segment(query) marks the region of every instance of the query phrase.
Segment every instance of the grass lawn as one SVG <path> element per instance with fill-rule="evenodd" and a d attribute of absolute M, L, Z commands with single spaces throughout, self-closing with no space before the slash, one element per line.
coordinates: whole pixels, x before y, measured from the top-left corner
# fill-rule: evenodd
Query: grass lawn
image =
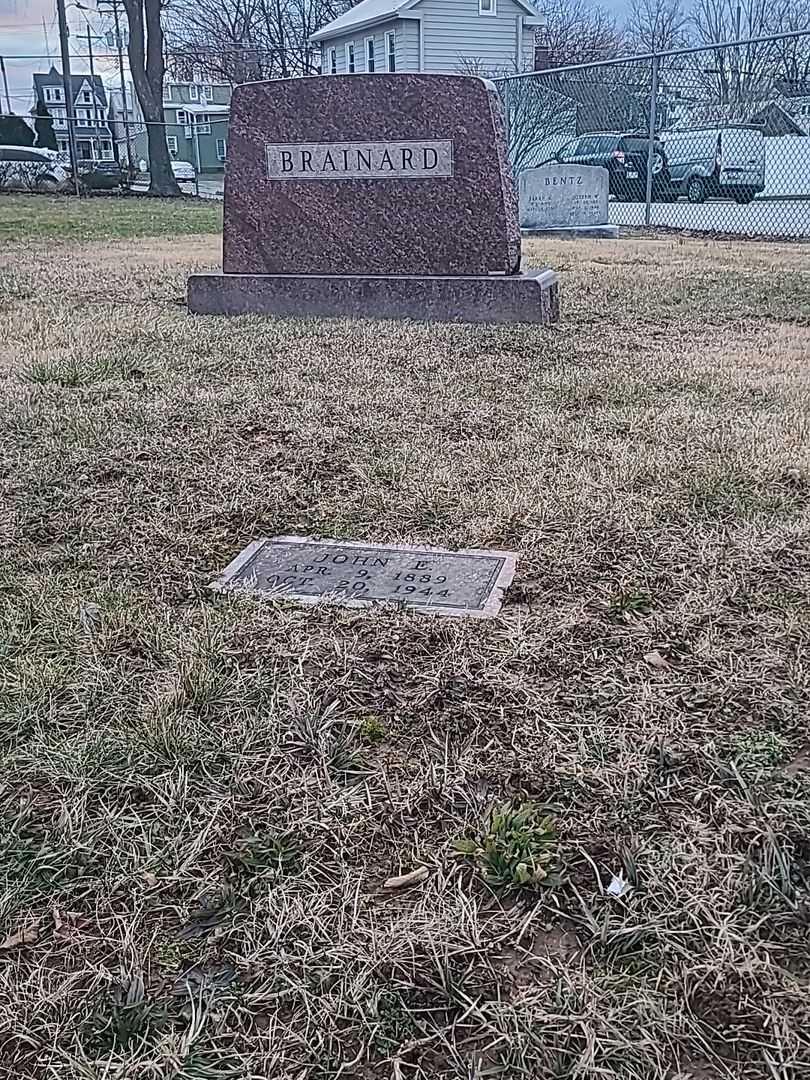
<path fill-rule="evenodd" d="M 61 196 L 23 195 L 0 194 L 0 243 L 28 240 L 36 241 L 45 240 L 76 241 L 122 239 L 145 236 L 168 235 L 183 236 L 190 234 L 218 232 L 222 226 L 222 204 L 216 201 L 191 199 L 162 200 L 139 196 L 100 196 L 82 199 Z"/>
<path fill-rule="evenodd" d="M 180 303 L 189 271 L 219 264 L 219 237 L 175 233 L 211 230 L 216 208 L 110 199 L 76 203 L 2 199 L 2 211 L 36 218 L 41 241 L 0 249 L 0 538 L 0 740 L 0 1075 L 46 1080 L 339 1080 L 513 1080 L 799 1080 L 810 1067 L 810 754 L 807 640 L 810 635 L 810 272 L 806 248 L 691 240 L 531 243 L 526 261 L 560 268 L 565 321 L 550 329 L 189 317 Z M 516 550 L 519 568 L 500 617 L 487 621 L 237 600 L 210 593 L 205 586 L 251 538 L 282 533 Z M 386 879 L 423 867 L 416 884 L 386 890 Z M 118 242 L 115 237 L 167 229 L 172 234 Z M 615 875 L 628 884 L 622 897 L 606 892 Z"/>

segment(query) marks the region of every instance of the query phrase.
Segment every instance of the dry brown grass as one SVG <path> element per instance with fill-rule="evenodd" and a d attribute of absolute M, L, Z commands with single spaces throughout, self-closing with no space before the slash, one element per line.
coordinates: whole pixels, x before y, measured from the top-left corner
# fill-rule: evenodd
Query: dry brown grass
<path fill-rule="evenodd" d="M 217 264 L 218 238 L 203 239 L 24 249 L 2 272 L 2 343 L 0 640 L 2 681 L 0 1048 L 3 1075 L 54 1080 L 532 1078 L 538 1080 L 798 1080 L 810 1070 L 810 779 L 807 710 L 810 275 L 803 248 L 671 241 L 532 245 L 527 255 L 561 267 L 565 321 L 555 329 L 191 319 L 178 304 L 191 262 Z M 227 600 L 204 586 L 254 536 L 293 532 L 446 545 L 514 547 L 521 557 L 502 617 L 488 622 Z M 489 885 L 451 841 L 479 833 L 490 806 L 510 800 L 554 806 L 560 882 L 532 893 Z M 384 879 L 424 864 L 430 876 L 407 893 L 386 892 Z M 619 871 L 634 885 L 621 900 L 604 893 Z"/>

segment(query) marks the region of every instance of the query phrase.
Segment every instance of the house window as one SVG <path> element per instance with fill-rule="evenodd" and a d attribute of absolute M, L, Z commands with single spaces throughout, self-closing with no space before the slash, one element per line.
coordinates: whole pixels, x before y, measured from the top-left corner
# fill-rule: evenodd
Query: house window
<path fill-rule="evenodd" d="M 82 91 L 81 97 L 81 101 L 88 104 L 92 103 L 92 95 L 90 91 Z"/>
<path fill-rule="evenodd" d="M 178 152 L 178 141 L 177 136 L 171 136 L 167 135 L 166 141 L 169 152 L 172 157 L 176 157 Z"/>
<path fill-rule="evenodd" d="M 496 15 L 496 0 L 479 0 L 479 14 L 484 15 L 489 15 L 493 16 Z"/>
<path fill-rule="evenodd" d="M 210 121 L 210 116 L 207 114 L 199 114 L 196 119 L 196 129 L 198 134 L 211 134 Z"/>
<path fill-rule="evenodd" d="M 50 86 L 44 88 L 44 97 L 46 102 L 62 102 L 64 99 L 62 88 Z"/>
<path fill-rule="evenodd" d="M 163 101 L 168 102 L 172 100 L 172 86 L 169 84 L 164 84 L 163 89 Z"/>
<path fill-rule="evenodd" d="M 216 154 L 219 161 L 225 162 L 227 159 L 227 143 L 226 139 L 216 139 Z"/>
<path fill-rule="evenodd" d="M 65 109 L 54 109 L 50 112 L 53 120 L 53 124 L 55 128 L 62 128 L 66 127 L 66 114 Z"/>
<path fill-rule="evenodd" d="M 58 139 L 57 141 L 58 151 L 61 153 L 65 153 L 69 151 L 69 143 L 67 139 Z"/>
<path fill-rule="evenodd" d="M 373 36 L 365 39 L 366 71 L 372 74 L 375 70 L 375 45 Z"/>
<path fill-rule="evenodd" d="M 214 91 L 212 85 L 208 85 L 202 87 L 200 92 L 201 100 L 204 98 L 208 103 L 213 103 Z"/>
<path fill-rule="evenodd" d="M 351 42 L 346 44 L 345 48 L 346 62 L 346 69 L 347 73 L 355 73 L 355 47 L 353 42 Z"/>
<path fill-rule="evenodd" d="M 385 38 L 386 42 L 386 54 L 387 72 L 396 72 L 396 40 L 395 31 L 386 32 Z"/>
<path fill-rule="evenodd" d="M 189 99 L 192 101 L 199 101 L 199 86 L 193 84 L 189 86 Z"/>
<path fill-rule="evenodd" d="M 333 75 L 337 73 L 337 49 L 332 47 L 329 51 L 329 73 Z"/>
<path fill-rule="evenodd" d="M 110 140 L 100 140 L 101 160 L 112 160 L 113 158 L 112 146 Z"/>
<path fill-rule="evenodd" d="M 189 122 L 189 118 L 187 114 L 184 110 L 178 110 L 176 114 L 176 120 L 177 124 L 186 126 Z"/>
<path fill-rule="evenodd" d="M 77 122 L 79 127 L 88 127 L 92 126 L 92 110 L 88 109 L 78 109 L 76 114 L 77 116 Z"/>

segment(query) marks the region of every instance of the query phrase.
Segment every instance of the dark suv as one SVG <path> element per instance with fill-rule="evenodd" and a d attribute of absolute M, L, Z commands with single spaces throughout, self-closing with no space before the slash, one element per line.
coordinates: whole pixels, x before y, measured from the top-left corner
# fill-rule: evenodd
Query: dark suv
<path fill-rule="evenodd" d="M 113 190 L 126 186 L 127 176 L 125 169 L 117 162 L 113 160 L 87 160 L 83 159 L 78 162 L 79 179 L 82 186 L 86 191 L 97 190 Z M 66 169 L 70 172 L 69 164 Z"/>
<path fill-rule="evenodd" d="M 609 173 L 609 193 L 621 200 L 636 201 L 645 199 L 649 139 L 645 135 L 595 132 L 582 135 L 568 143 L 556 155 L 554 161 L 564 164 L 592 165 L 605 167 Z M 669 176 L 663 143 L 656 138 L 653 143 L 652 176 L 654 197 L 664 196 L 669 188 Z"/>

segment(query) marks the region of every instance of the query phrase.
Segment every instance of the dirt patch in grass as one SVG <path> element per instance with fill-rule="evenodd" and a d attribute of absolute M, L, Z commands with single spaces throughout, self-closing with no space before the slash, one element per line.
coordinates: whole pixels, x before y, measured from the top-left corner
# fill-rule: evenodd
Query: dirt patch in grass
<path fill-rule="evenodd" d="M 792 247 L 671 242 L 531 245 L 528 256 L 562 266 L 564 322 L 552 329 L 189 317 L 180 303 L 190 268 L 218 263 L 217 239 L 188 241 L 17 250 L 3 271 L 0 468 L 5 513 L 0 520 L 0 696 L 3 787 L 0 791 L 0 1053 L 6 1073 L 45 1080 L 111 1076 L 357 1078 L 733 1077 L 747 1080 L 799 1076 L 810 1055 L 808 920 L 810 889 L 807 648 L 810 583 L 807 271 Z M 513 547 L 519 570 L 499 619 L 482 622 L 229 600 L 204 587 L 240 548 L 259 535 L 293 532 L 446 545 Z M 485 836 L 492 809 L 529 803 L 551 819 L 547 878 L 521 869 L 525 840 L 506 859 L 514 888 L 492 882 L 493 857 L 457 849 Z M 430 872 L 410 889 L 385 889 L 386 880 L 422 865 Z M 627 884 L 622 897 L 607 893 L 614 876 Z"/>

